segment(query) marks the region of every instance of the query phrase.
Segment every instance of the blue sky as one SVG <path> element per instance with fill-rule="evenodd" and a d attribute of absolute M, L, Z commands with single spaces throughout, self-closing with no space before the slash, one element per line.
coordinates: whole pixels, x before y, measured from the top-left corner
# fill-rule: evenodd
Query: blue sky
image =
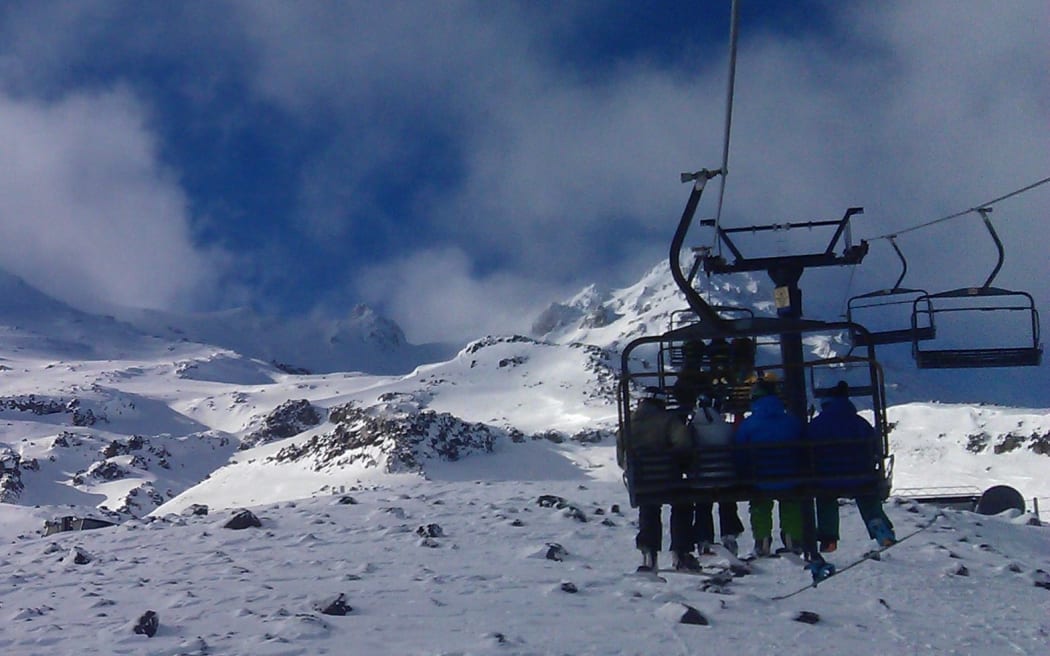
<path fill-rule="evenodd" d="M 249 305 L 277 314 L 346 315 L 357 302 L 367 302 L 402 325 L 411 341 L 465 340 L 490 332 L 524 332 L 540 308 L 593 282 L 610 287 L 628 284 L 663 257 L 689 190 L 678 182 L 678 172 L 720 165 L 724 114 L 729 2 L 270 2 L 266 1 L 124 2 L 0 1 L 0 266 L 73 305 L 116 304 L 193 312 Z M 742 2 L 732 147 L 723 221 L 730 226 L 839 217 L 848 206 L 865 206 L 853 236 L 877 236 L 958 211 L 1050 175 L 1050 52 L 1045 43 L 1050 11 L 1046 2 Z M 900 239 L 911 260 L 908 282 L 938 288 L 980 284 L 994 262 L 994 249 L 973 216 Z M 1008 257 L 999 283 L 1032 290 L 1048 316 L 1050 268 L 1045 253 L 1049 184 L 995 209 Z M 897 263 L 884 240 L 852 278 L 853 293 L 890 285 L 896 277 Z M 790 233 L 745 246 L 775 252 L 822 249 L 826 236 Z M 806 297 L 832 306 L 842 300 L 848 275 L 821 273 Z M 699 214 L 711 216 L 715 194 L 708 193 Z"/>

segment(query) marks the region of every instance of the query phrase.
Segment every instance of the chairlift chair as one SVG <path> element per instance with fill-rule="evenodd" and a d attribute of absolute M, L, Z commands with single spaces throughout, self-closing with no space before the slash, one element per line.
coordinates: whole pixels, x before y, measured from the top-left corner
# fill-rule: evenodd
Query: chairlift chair
<path fill-rule="evenodd" d="M 810 379 L 811 394 L 816 401 L 832 397 L 836 391 L 835 385 L 840 381 L 845 381 L 849 386 L 849 396 L 869 398 L 876 394 L 882 394 L 884 389 L 881 379 L 881 369 L 876 369 L 879 380 L 871 380 L 868 361 L 865 357 L 846 356 L 829 358 L 812 362 L 808 368 Z M 885 399 L 881 398 L 881 405 L 885 405 Z M 863 334 L 863 328 L 857 334 Z"/>
<path fill-rule="evenodd" d="M 849 323 L 867 324 L 856 317 L 859 310 L 862 315 L 889 310 L 897 306 L 913 307 L 917 299 L 928 297 L 927 290 L 902 287 L 901 284 L 907 272 L 907 262 L 893 237 L 889 237 L 889 241 L 901 262 L 902 268 L 900 275 L 892 288 L 874 291 L 852 297 L 848 300 L 846 318 Z M 932 311 L 918 314 L 921 321 L 912 321 L 908 327 L 860 331 L 851 331 L 850 336 L 853 344 L 858 346 L 894 344 L 930 340 L 936 336 Z M 922 302 L 926 308 L 931 304 L 928 299 Z"/>
<path fill-rule="evenodd" d="M 1025 334 L 1023 340 L 1015 339 L 1012 344 L 989 346 L 948 346 L 936 343 L 931 346 L 923 346 L 913 337 L 912 351 L 917 366 L 924 369 L 943 368 L 976 368 L 1038 366 L 1041 362 L 1040 327 L 1038 313 L 1032 295 L 1023 291 L 1015 291 L 991 286 L 1005 259 L 1003 246 L 988 216 L 991 208 L 979 208 L 978 211 L 997 248 L 998 262 L 983 286 L 955 289 L 933 294 L 926 294 L 915 299 L 912 311 L 912 327 L 934 323 L 935 316 L 954 314 L 968 318 L 994 313 L 997 320 L 1015 312 L 1026 316 L 1027 321 L 1020 322 Z M 969 336 L 985 331 L 968 330 Z"/>
<path fill-rule="evenodd" d="M 728 319 L 741 318 L 749 318 L 754 316 L 754 312 L 751 308 L 725 305 L 711 305 L 710 307 L 721 317 Z M 670 316 L 668 330 L 673 330 L 697 321 L 698 317 L 695 311 L 689 308 L 672 311 Z M 680 345 L 671 348 L 667 353 L 668 361 L 671 366 L 678 368 L 684 367 L 687 359 L 687 351 Z"/>
<path fill-rule="evenodd" d="M 791 488 L 770 493 L 763 488 L 772 481 L 743 472 L 727 475 L 713 463 L 764 448 L 760 445 L 734 446 L 698 452 L 681 465 L 668 450 L 627 449 L 625 479 L 631 505 L 686 503 L 749 500 L 763 495 L 789 499 L 828 495 L 847 498 L 872 494 L 885 498 L 891 486 L 893 458 L 889 453 L 885 395 L 881 369 L 874 357 L 874 347 L 868 346 L 865 355 L 853 355 L 842 358 L 807 359 L 799 365 L 812 380 L 814 368 L 825 370 L 837 366 L 850 366 L 851 397 L 862 398 L 873 413 L 874 438 L 857 441 L 856 448 L 869 455 L 870 468 L 842 483 L 842 474 L 832 475 L 803 470 L 789 480 Z M 748 338 L 772 346 L 784 333 L 795 333 L 801 336 L 840 334 L 847 330 L 864 331 L 863 326 L 852 327 L 845 323 L 763 317 L 727 321 L 722 327 L 701 321 L 679 327 L 662 335 L 645 336 L 632 341 L 623 350 L 618 400 L 620 430 L 629 445 L 632 428 L 631 417 L 639 390 L 661 389 L 664 396 L 672 399 L 679 370 L 670 368 L 670 357 L 658 357 L 656 370 L 638 366 L 635 352 L 655 345 L 663 355 L 689 341 Z M 760 371 L 776 373 L 781 380 L 785 379 L 789 365 L 779 362 L 762 362 Z M 821 445 L 804 441 L 796 445 L 807 461 Z M 683 416 L 690 410 L 669 402 L 668 409 Z M 717 477 L 712 471 L 722 471 Z"/>

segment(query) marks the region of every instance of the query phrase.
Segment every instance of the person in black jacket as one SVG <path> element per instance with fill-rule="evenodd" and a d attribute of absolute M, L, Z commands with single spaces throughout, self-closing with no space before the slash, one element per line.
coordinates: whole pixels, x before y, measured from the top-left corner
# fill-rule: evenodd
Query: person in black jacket
<path fill-rule="evenodd" d="M 687 458 L 693 449 L 692 434 L 680 415 L 667 410 L 664 401 L 654 394 L 640 400 L 630 419 L 630 435 L 617 434 L 617 462 L 622 469 L 628 467 L 631 452 L 636 449 L 667 449 L 678 457 Z M 693 531 L 693 504 L 676 504 L 671 507 L 670 521 L 671 547 L 675 569 L 695 571 L 701 568 L 692 553 L 695 543 Z M 658 554 L 662 547 L 662 533 L 661 506 L 657 504 L 641 504 L 639 508 L 638 532 L 636 536 L 636 547 L 642 552 L 643 562 L 638 571 L 656 571 L 658 567 Z"/>

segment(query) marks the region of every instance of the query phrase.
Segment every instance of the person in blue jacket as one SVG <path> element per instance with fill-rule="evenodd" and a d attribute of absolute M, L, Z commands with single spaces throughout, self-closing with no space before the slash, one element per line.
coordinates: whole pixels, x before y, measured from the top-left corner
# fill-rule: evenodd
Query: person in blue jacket
<path fill-rule="evenodd" d="M 801 420 L 787 413 L 784 404 L 777 395 L 776 381 L 762 378 L 752 386 L 751 414 L 741 422 L 734 436 L 734 445 L 751 448 L 738 448 L 738 470 L 745 481 L 756 481 L 755 486 L 760 495 L 749 503 L 750 521 L 757 556 L 769 556 L 771 550 L 773 522 L 772 518 L 773 498 L 778 491 L 789 489 L 795 485 L 795 481 L 778 479 L 790 479 L 799 475 L 799 456 L 797 443 L 803 438 L 804 426 Z M 800 504 L 793 500 L 780 500 L 778 504 L 780 527 L 785 539 L 785 548 L 798 549 L 802 542 L 802 521 Z M 781 443 L 786 448 L 770 448 Z"/>
<path fill-rule="evenodd" d="M 821 478 L 821 485 L 832 487 L 848 487 L 854 485 L 865 485 L 873 482 L 878 445 L 874 428 L 868 421 L 859 415 L 855 406 L 849 399 L 849 385 L 840 380 L 822 406 L 822 410 L 809 424 L 806 437 L 815 444 L 814 448 L 816 469 Z M 871 493 L 855 497 L 856 504 L 870 536 L 882 546 L 889 546 L 896 541 L 892 523 L 884 512 L 879 494 Z M 835 496 L 817 496 L 817 537 L 822 553 L 836 550 L 839 537 L 839 523 L 838 500 Z"/>

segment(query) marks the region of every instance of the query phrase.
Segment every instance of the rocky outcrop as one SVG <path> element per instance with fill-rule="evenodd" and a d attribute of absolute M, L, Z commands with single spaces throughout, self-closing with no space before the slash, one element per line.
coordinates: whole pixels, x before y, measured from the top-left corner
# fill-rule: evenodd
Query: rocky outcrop
<path fill-rule="evenodd" d="M 421 472 L 425 462 L 432 459 L 455 461 L 473 453 L 491 452 L 496 440 L 507 435 L 505 431 L 480 423 L 468 423 L 448 413 L 440 413 L 430 410 L 417 411 L 391 410 L 384 405 L 362 408 L 352 402 L 330 410 L 329 419 L 335 425 L 332 430 L 281 450 L 269 459 L 277 462 L 310 461 L 316 471 L 354 464 L 381 468 L 388 472 Z"/>
<path fill-rule="evenodd" d="M 262 427 L 250 433 L 243 439 L 239 448 L 244 450 L 280 439 L 291 437 L 317 425 L 322 421 L 323 412 L 316 408 L 306 399 L 285 401 L 262 419 Z"/>

